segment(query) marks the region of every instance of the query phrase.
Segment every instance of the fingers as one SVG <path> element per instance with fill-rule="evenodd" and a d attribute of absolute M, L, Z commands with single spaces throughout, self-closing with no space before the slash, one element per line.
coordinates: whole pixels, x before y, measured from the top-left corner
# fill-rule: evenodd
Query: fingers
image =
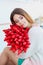
<path fill-rule="evenodd" d="M 6 64 L 8 60 L 8 58 L 4 50 L 0 56 L 0 65 L 6 65 Z"/>
<path fill-rule="evenodd" d="M 10 63 L 13 63 L 14 65 L 18 65 L 18 58 L 17 54 L 11 51 L 10 48 L 11 47 L 6 47 L 2 53 L 0 59 L 0 65 L 4 65 L 9 62 L 8 61 L 9 59 Z"/>
<path fill-rule="evenodd" d="M 11 61 L 16 65 L 18 65 L 18 56 L 14 53 L 11 51 L 9 51 L 8 56 Z"/>
<path fill-rule="evenodd" d="M 14 65 L 18 65 L 18 58 L 17 54 L 10 50 L 10 47 L 6 47 L 4 50 L 5 55 L 7 56 L 12 63 L 14 63 Z"/>

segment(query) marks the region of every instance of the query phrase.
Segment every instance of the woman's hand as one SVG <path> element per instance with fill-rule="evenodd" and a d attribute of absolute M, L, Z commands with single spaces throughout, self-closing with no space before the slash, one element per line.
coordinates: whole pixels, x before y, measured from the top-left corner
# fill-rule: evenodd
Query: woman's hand
<path fill-rule="evenodd" d="M 18 58 L 17 54 L 12 52 L 9 47 L 6 47 L 2 53 L 0 57 L 0 65 L 18 65 Z"/>

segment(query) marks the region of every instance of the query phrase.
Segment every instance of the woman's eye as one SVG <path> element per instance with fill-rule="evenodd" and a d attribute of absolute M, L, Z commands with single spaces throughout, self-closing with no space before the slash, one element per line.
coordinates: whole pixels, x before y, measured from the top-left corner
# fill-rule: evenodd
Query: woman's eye
<path fill-rule="evenodd" d="M 23 16 L 18 17 L 21 19 L 23 19 Z"/>

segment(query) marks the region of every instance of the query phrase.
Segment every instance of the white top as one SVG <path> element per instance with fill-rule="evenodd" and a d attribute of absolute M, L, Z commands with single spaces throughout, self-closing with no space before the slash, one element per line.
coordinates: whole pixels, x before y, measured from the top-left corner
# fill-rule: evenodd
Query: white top
<path fill-rule="evenodd" d="M 38 27 L 34 26 L 29 30 L 29 32 L 28 33 L 31 45 L 30 44 L 30 49 L 29 47 L 26 53 L 21 53 L 19 56 L 19 58 L 24 59 L 29 57 L 33 57 L 34 59 L 34 57 L 38 58 L 38 57 L 43 55 L 43 29 L 41 27 L 37 26 Z"/>

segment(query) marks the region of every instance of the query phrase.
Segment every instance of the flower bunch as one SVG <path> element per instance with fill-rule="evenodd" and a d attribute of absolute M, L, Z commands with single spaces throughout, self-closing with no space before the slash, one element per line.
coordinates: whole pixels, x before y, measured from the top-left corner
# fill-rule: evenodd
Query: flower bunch
<path fill-rule="evenodd" d="M 27 28 L 29 27 L 25 28 L 22 26 L 14 25 L 10 25 L 10 28 L 8 29 L 3 30 L 5 34 L 4 42 L 5 41 L 8 43 L 7 46 L 11 46 L 11 50 L 15 52 L 16 51 L 18 51 L 18 54 L 22 53 L 23 51 L 26 52 L 27 48 L 31 47 L 30 46 L 30 43 L 28 34 L 29 28 Z"/>

